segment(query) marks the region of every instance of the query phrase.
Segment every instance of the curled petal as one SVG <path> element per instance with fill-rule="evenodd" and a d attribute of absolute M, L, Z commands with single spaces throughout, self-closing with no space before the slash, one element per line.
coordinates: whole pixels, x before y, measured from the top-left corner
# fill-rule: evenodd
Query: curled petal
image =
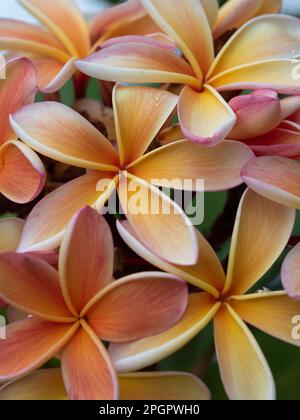
<path fill-rule="evenodd" d="M 273 200 L 283 205 L 294 208 L 300 209 L 300 167 L 299 162 L 283 157 L 260 157 L 252 160 L 242 169 L 242 176 L 245 183 L 256 192 L 271 200 Z"/>
<path fill-rule="evenodd" d="M 46 94 L 49 94 L 57 91 L 61 89 L 66 83 L 72 77 L 76 70 L 75 64 L 75 59 L 73 58 L 69 60 L 65 63 L 62 63 L 54 58 L 44 57 L 46 58 L 37 58 L 33 60 L 33 61 L 37 74 L 39 90 Z"/>
<path fill-rule="evenodd" d="M 285 260 L 282 267 L 281 276 L 283 285 L 285 289 L 291 298 L 296 299 L 300 299 L 300 245 L 298 244 L 288 255 Z"/>
<path fill-rule="evenodd" d="M 236 117 L 233 111 L 217 91 L 207 85 L 201 93 L 187 86 L 182 91 L 179 98 L 178 111 L 180 124 L 182 131 L 186 138 L 195 143 L 210 146 L 214 146 L 222 141 L 232 129 L 236 121 Z"/>

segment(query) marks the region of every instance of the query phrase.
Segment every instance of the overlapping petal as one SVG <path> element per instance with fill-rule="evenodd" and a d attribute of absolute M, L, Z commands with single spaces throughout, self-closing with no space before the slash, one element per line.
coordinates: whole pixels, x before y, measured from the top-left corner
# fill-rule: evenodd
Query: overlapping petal
<path fill-rule="evenodd" d="M 283 284 L 285 289 L 291 298 L 300 299 L 300 245 L 298 244 L 288 255 L 283 263 L 281 275 Z"/>
<path fill-rule="evenodd" d="M 255 191 L 267 198 L 289 207 L 300 209 L 300 167 L 299 162 L 283 157 L 266 156 L 253 159 L 242 169 L 242 176 L 246 184 Z"/>
<path fill-rule="evenodd" d="M 72 322 L 72 316 L 65 303 L 61 292 L 58 275 L 57 271 L 48 264 L 40 259 L 14 253 L 2 253 L 0 257 L 0 296 L 9 304 L 28 314 L 32 314 L 49 321 L 61 322 L 63 323 Z"/>
<path fill-rule="evenodd" d="M 70 59 L 65 63 L 63 63 L 54 58 L 48 57 L 32 59 L 37 73 L 38 83 L 39 88 L 43 93 L 48 94 L 55 92 L 61 89 L 71 77 L 72 77 L 76 70 L 74 57 Z"/>
<path fill-rule="evenodd" d="M 178 112 L 181 128 L 186 138 L 196 143 L 210 146 L 214 146 L 222 141 L 232 129 L 236 121 L 236 116 L 232 110 L 219 93 L 207 84 L 200 93 L 188 86 L 184 88 L 179 97 Z"/>
<path fill-rule="evenodd" d="M 293 229 L 295 218 L 295 211 L 265 198 L 248 189 L 244 195 L 240 204 L 233 233 L 225 292 L 229 292 L 232 295 L 239 295 L 243 294 L 251 288 L 268 270 L 274 263 L 281 254 L 287 244 Z"/>
<path fill-rule="evenodd" d="M 230 303 L 234 309 L 244 321 L 261 330 L 273 336 L 290 344 L 300 347 L 300 341 L 294 339 L 292 334 L 293 324 L 293 319 L 300 314 L 300 302 L 292 299 L 284 292 L 272 292 L 268 293 L 260 293 L 253 295 L 248 295 L 241 297 L 234 298 Z"/>
<path fill-rule="evenodd" d="M 161 128 L 177 105 L 177 96 L 165 91 L 144 87 L 127 87 L 117 86 L 114 91 L 113 97 L 117 136 L 121 165 L 127 165 L 143 155 Z"/>
<path fill-rule="evenodd" d="M 114 169 L 114 165 L 118 165 L 118 158 L 117 153 L 109 141 L 93 126 L 85 119 L 70 108 L 62 104 L 54 102 L 43 102 L 29 105 L 14 114 L 11 119 L 11 123 L 15 131 L 22 140 L 37 151 L 48 157 L 52 158 L 61 162 L 80 167 L 99 170 L 109 170 Z"/>
<path fill-rule="evenodd" d="M 118 383 L 116 374 L 107 354 L 105 347 L 98 339 L 85 322 L 83 322 L 84 328 L 80 328 L 62 352 L 62 372 L 64 381 L 68 395 L 71 400 L 114 400 L 118 398 Z"/>
<path fill-rule="evenodd" d="M 126 216 L 140 241 L 147 246 L 157 255 L 168 262 L 185 265 L 192 265 L 197 261 L 198 253 L 198 245 L 194 228 L 181 208 L 173 201 L 158 189 L 139 178 L 132 176 L 127 173 L 123 173 L 120 179 L 119 190 L 119 196 L 122 208 Z M 181 238 L 180 243 L 177 238 Z"/>
<path fill-rule="evenodd" d="M 104 218 L 95 211 L 89 207 L 85 207 L 77 213 L 70 223 L 66 232 L 60 249 L 59 260 L 59 267 L 61 287 L 66 301 L 72 313 L 79 314 L 84 307 L 105 287 L 111 282 L 113 274 L 113 270 L 114 248 L 112 236 L 110 229 Z"/>
<path fill-rule="evenodd" d="M 177 189 L 190 190 L 218 191 L 225 190 L 241 185 L 242 181 L 240 173 L 245 164 L 253 158 L 253 154 L 249 148 L 241 143 L 229 141 L 225 141 L 213 148 L 202 147 L 186 140 L 182 140 L 167 145 L 147 154 L 132 165 L 127 168 L 131 174 L 160 186 L 169 187 L 171 182 L 176 181 Z"/>
<path fill-rule="evenodd" d="M 16 218 L 4 218 L 0 220 L 0 252 L 14 252 L 18 247 L 22 234 L 25 222 L 24 220 Z"/>
<path fill-rule="evenodd" d="M 112 344 L 109 349 L 111 357 L 118 372 L 129 372 L 141 369 L 156 363 L 169 356 L 183 347 L 203 329 L 204 329 L 213 318 L 221 306 L 207 293 L 190 294 L 187 310 L 181 320 L 172 328 L 166 332 L 156 336 L 140 340 L 135 342 L 122 344 Z"/>
<path fill-rule="evenodd" d="M 271 371 L 263 354 L 255 339 L 247 327 L 231 307 L 226 305 L 220 311 L 215 318 L 215 339 L 217 354 L 222 380 L 228 395 L 231 400 L 275 400 L 275 386 Z"/>
<path fill-rule="evenodd" d="M 34 318 L 31 318 L 8 325 L 7 330 L 7 336 L 6 340 L 0 340 L 0 349 L 1 353 L 0 368 L 0 382 L 8 381 L 26 374 L 40 367 L 59 352 L 67 343 L 76 331 L 80 323 L 72 324 L 64 324 L 41 321 Z"/>

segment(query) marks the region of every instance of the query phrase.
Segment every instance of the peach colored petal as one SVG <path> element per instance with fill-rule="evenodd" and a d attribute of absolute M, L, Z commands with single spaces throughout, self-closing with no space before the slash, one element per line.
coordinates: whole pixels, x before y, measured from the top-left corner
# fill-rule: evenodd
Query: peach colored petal
<path fill-rule="evenodd" d="M 147 87 L 126 87 L 118 85 L 114 88 L 113 97 L 113 101 L 117 134 L 118 148 L 120 155 L 120 162 L 122 166 L 126 166 L 143 155 L 156 136 L 159 131 L 177 105 L 178 97 L 166 91 Z"/>
<path fill-rule="evenodd" d="M 149 272 L 129 276 L 114 282 L 101 293 L 95 301 L 94 305 L 88 310 L 85 316 L 90 326 L 101 339 L 106 341 L 119 343 L 132 341 L 162 333 L 172 327 L 180 320 L 186 309 L 188 297 L 188 290 L 185 282 L 171 275 L 157 272 Z"/>
<path fill-rule="evenodd" d="M 222 141 L 232 129 L 236 121 L 236 117 L 233 111 L 217 91 L 206 84 L 201 92 L 195 90 L 188 86 L 183 89 L 179 97 L 178 112 L 181 129 L 186 138 L 195 143 L 210 146 L 214 146 Z"/>
<path fill-rule="evenodd" d="M 0 252 L 11 252 L 15 251 L 18 247 L 22 234 L 25 222 L 24 220 L 16 218 L 4 218 L 0 220 Z"/>
<path fill-rule="evenodd" d="M 134 175 L 160 186 L 168 187 L 172 181 L 177 180 L 177 188 L 185 190 L 198 190 L 203 191 L 203 182 L 197 183 L 197 181 L 204 181 L 204 191 L 218 191 L 230 189 L 242 183 L 240 172 L 244 165 L 253 158 L 253 154 L 249 148 L 243 144 L 237 142 L 225 141 L 213 148 L 202 147 L 186 140 L 182 140 L 157 149 L 143 157 L 128 167 L 128 171 Z"/>
<path fill-rule="evenodd" d="M 74 180 L 66 184 L 49 194 L 36 205 L 28 217 L 18 249 L 19 252 L 48 251 L 57 248 L 60 244 L 68 224 L 77 211 L 87 205 L 94 205 L 99 198 L 101 194 L 96 191 L 97 182 L 102 178 L 110 177 L 109 173 L 90 172 L 90 173 Z"/>
<path fill-rule="evenodd" d="M 73 318 L 64 301 L 59 282 L 58 274 L 56 270 L 40 259 L 14 253 L 0 253 L 0 295 L 7 303 L 28 314 L 31 314 L 49 321 L 65 323 L 72 322 Z"/>
<path fill-rule="evenodd" d="M 185 56 L 192 66 L 199 80 L 202 80 L 212 63 L 214 56 L 214 50 L 211 29 L 205 12 L 201 2 L 197 0 L 177 0 L 175 8 L 173 0 L 141 0 L 145 8 L 153 19 L 170 37 L 174 39 Z"/>
<path fill-rule="evenodd" d="M 64 46 L 69 53 L 75 56 L 77 55 L 82 56 L 86 55 L 90 49 L 90 44 L 87 25 L 83 17 L 73 1 L 74 0 L 51 0 L 51 3 L 47 0 L 18 0 L 20 4 L 24 7 L 53 33 L 53 34 Z"/>
<path fill-rule="evenodd" d="M 262 3 L 262 4 L 258 12 L 258 15 L 264 14 L 279 13 L 281 9 L 282 4 L 282 0 L 263 0 Z"/>
<path fill-rule="evenodd" d="M 46 176 L 45 170 L 43 164 L 37 154 L 35 153 L 28 147 L 19 141 L 8 141 L 0 149 L 0 159 L 2 166 L 0 170 L 0 189 L 1 193 L 14 202 L 22 204 L 30 202 L 38 196 L 44 187 Z"/>
<path fill-rule="evenodd" d="M 298 244 L 288 255 L 285 260 L 282 267 L 281 276 L 283 285 L 289 296 L 294 299 L 300 299 L 300 245 Z"/>
<path fill-rule="evenodd" d="M 226 285 L 224 291 L 228 292 L 232 295 L 239 295 L 244 293 L 250 289 L 268 270 L 274 263 L 281 254 L 287 244 L 293 229 L 295 218 L 295 211 L 264 198 L 253 191 L 249 189 L 245 193 L 240 204 L 233 234 L 229 260 L 227 279 Z"/>
<path fill-rule="evenodd" d="M 299 162 L 283 157 L 260 157 L 252 160 L 242 169 L 242 176 L 246 184 L 255 191 L 267 198 L 289 207 L 300 209 L 300 167 Z"/>
<path fill-rule="evenodd" d="M 175 401 L 187 401 L 192 400 L 205 401 L 210 400 L 211 396 L 209 390 L 203 382 L 195 376 L 187 373 L 167 372 L 145 372 L 141 373 L 133 373 L 119 376 L 120 390 L 120 400 L 132 400 Z M 1 398 L 1 390 L 0 392 L 0 400 Z M 2 390 L 2 395 L 5 394 Z"/>
<path fill-rule="evenodd" d="M 66 301 L 72 313 L 79 314 L 86 305 L 104 288 L 112 281 L 113 273 L 114 248 L 112 235 L 109 226 L 103 217 L 90 207 L 85 207 L 76 214 L 69 225 L 61 245 L 59 257 L 59 267 L 61 287 Z"/>
<path fill-rule="evenodd" d="M 64 163 L 84 168 L 100 170 L 109 170 L 114 169 L 114 165 L 118 165 L 118 157 L 117 153 L 111 144 L 99 131 L 80 115 L 68 107 L 62 104 L 54 102 L 43 102 L 29 105 L 14 114 L 11 118 L 11 123 L 15 131 L 22 140 L 41 154 Z"/>
<path fill-rule="evenodd" d="M 232 131 L 227 137 L 234 140 L 245 140 L 264 135 L 277 127 L 281 123 L 282 119 L 281 104 L 277 93 L 273 91 L 265 90 L 256 91 L 248 95 L 244 95 L 238 96 L 232 99 L 229 104 L 237 116 L 237 121 Z"/>
<path fill-rule="evenodd" d="M 66 400 L 67 396 L 63 382 L 60 369 L 52 368 L 54 369 L 41 369 L 20 380 L 11 382 L 0 388 L 0 400 L 5 401 L 14 401 L 18 400 L 21 401 L 28 400 L 43 401 Z"/>
<path fill-rule="evenodd" d="M 299 340 L 294 339 L 292 332 L 294 326 L 293 319 L 300 314 L 300 302 L 293 300 L 284 292 L 274 292 L 262 293 L 233 298 L 230 302 L 231 305 L 241 318 L 246 322 L 272 336 L 273 336 L 290 344 L 300 347 L 300 343 Z"/>
<path fill-rule="evenodd" d="M 31 62 L 25 58 L 14 60 L 7 63 L 5 68 L 6 76 L 5 80 L 0 80 L 0 117 L 1 121 L 0 136 L 0 144 L 2 144 L 6 141 L 16 139 L 16 136 L 11 127 L 9 121 L 9 115 L 15 112 L 24 106 L 33 102 L 34 102 L 35 96 L 37 89 L 37 82 L 34 68 Z"/>
<path fill-rule="evenodd" d="M 198 251 L 198 246 L 194 228 L 182 209 L 173 201 L 158 189 L 154 187 L 142 180 L 132 176 L 127 173 L 123 173 L 121 177 L 118 191 L 121 205 L 126 216 L 140 241 L 151 249 L 152 252 L 168 262 L 185 265 L 192 265 L 197 261 Z M 180 243 L 177 238 L 181 238 Z"/>
<path fill-rule="evenodd" d="M 64 324 L 41 321 L 34 318 L 24 320 L 14 323 L 7 326 L 7 340 L 0 340 L 0 349 L 1 353 L 0 366 L 0 382 L 8 381 L 27 374 L 40 367 L 57 354 L 67 344 L 78 328 L 79 323 L 73 324 Z"/>
<path fill-rule="evenodd" d="M 67 63 L 63 63 L 53 58 L 44 57 L 46 58 L 37 58 L 33 60 L 34 65 L 37 73 L 39 89 L 44 93 L 47 94 L 55 92 L 61 89 L 66 83 L 72 77 L 76 70 L 75 65 L 75 59 L 73 58 L 66 62 Z"/>
<path fill-rule="evenodd" d="M 300 52 L 299 42 L 300 38 L 300 24 L 298 19 L 294 17 L 274 14 L 261 16 L 251 20 L 236 32 L 226 44 L 218 55 L 209 73 L 209 79 L 229 70 L 251 63 L 262 62 L 261 71 L 261 76 L 268 80 L 268 75 L 271 75 L 268 65 L 264 68 L 263 63 L 267 64 L 267 62 L 286 59 L 292 61 L 298 56 Z M 250 82 L 254 75 L 249 74 Z M 250 74 L 251 69 L 247 70 Z"/>
<path fill-rule="evenodd" d="M 258 344 L 248 328 L 229 305 L 224 305 L 215 318 L 215 337 L 216 349 L 222 380 L 228 396 L 232 400 L 275 400 L 276 396 L 275 386 L 271 371 L 263 354 Z"/>
<path fill-rule="evenodd" d="M 62 353 L 62 372 L 65 385 L 69 399 L 74 400 L 114 400 L 118 399 L 118 382 L 117 377 L 104 345 L 100 342 L 96 336 L 86 323 L 82 320 L 82 326 L 70 341 Z"/>
<path fill-rule="evenodd" d="M 182 319 L 172 328 L 166 332 L 159 335 L 137 341 L 130 343 L 110 345 L 109 352 L 116 368 L 120 372 L 130 372 L 138 370 L 154 364 L 171 355 L 183 347 L 203 330 L 212 319 L 220 308 L 220 304 L 216 302 L 214 298 L 205 293 L 190 294 L 188 307 L 186 312 Z"/>
<path fill-rule="evenodd" d="M 128 221 L 120 222 L 119 220 L 116 225 L 120 235 L 129 247 L 142 258 L 151 264 L 166 272 L 176 276 L 186 281 L 194 286 L 206 291 L 217 298 L 223 289 L 225 282 L 225 276 L 224 271 L 219 259 L 213 249 L 199 231 L 196 230 L 199 248 L 198 260 L 196 264 L 191 266 L 182 266 L 168 263 L 154 254 L 145 246 L 139 241 Z"/>
<path fill-rule="evenodd" d="M 167 145 L 176 141 L 178 141 L 184 139 L 184 136 L 180 127 L 179 124 L 175 124 L 170 127 L 161 130 L 158 136 L 159 141 L 162 146 Z"/>
<path fill-rule="evenodd" d="M 232 30 L 237 29 L 258 13 L 261 6 L 264 0 L 229 0 L 220 8 L 217 21 L 215 25 L 213 33 L 215 38 L 220 37 L 228 31 Z"/>
<path fill-rule="evenodd" d="M 125 44 L 130 43 L 136 43 L 140 42 L 144 44 L 148 44 L 156 46 L 161 48 L 165 48 L 171 51 L 176 49 L 177 45 L 173 39 L 162 33 L 154 33 L 147 36 L 135 35 L 130 35 L 111 38 L 106 41 L 102 42 L 100 45 L 101 48 L 106 48 L 116 44 L 125 43 Z"/>
<path fill-rule="evenodd" d="M 196 79 L 192 69 L 184 59 L 163 48 L 139 42 L 138 43 L 118 44 L 104 49 L 92 55 L 84 60 L 78 60 L 76 64 L 77 68 L 85 74 L 102 80 L 126 83 L 170 83 L 189 84 L 197 88 L 201 87 L 200 81 Z"/>

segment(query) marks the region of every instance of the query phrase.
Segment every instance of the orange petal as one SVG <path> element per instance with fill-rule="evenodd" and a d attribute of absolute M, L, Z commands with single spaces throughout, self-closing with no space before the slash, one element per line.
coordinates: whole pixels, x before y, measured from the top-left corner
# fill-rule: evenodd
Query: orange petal
<path fill-rule="evenodd" d="M 139 43 L 118 44 L 104 49 L 92 55 L 84 60 L 78 60 L 76 64 L 77 68 L 85 74 L 102 80 L 126 83 L 171 83 L 188 84 L 197 88 L 201 87 L 200 81 L 196 79 L 192 69 L 186 61 L 182 58 L 164 48 L 160 48 L 148 43 L 137 42 Z"/>
<path fill-rule="evenodd" d="M 71 322 L 73 318 L 64 301 L 59 282 L 58 274 L 56 270 L 40 259 L 14 253 L 4 253 L 0 255 L 0 295 L 7 303 L 28 314 L 32 314 L 49 321 L 66 323 Z"/>
<path fill-rule="evenodd" d="M 275 386 L 271 371 L 263 354 L 255 339 L 248 328 L 230 306 L 226 305 L 222 309 L 215 317 L 215 339 L 217 354 L 222 380 L 227 393 L 231 400 L 275 400 Z"/>
<path fill-rule="evenodd" d="M 185 137 L 195 143 L 212 146 L 216 145 L 222 141 L 232 129 L 236 121 L 236 117 L 233 111 L 217 91 L 207 85 L 199 92 L 187 86 L 182 91 L 179 98 L 178 110 L 180 125 Z"/>
<path fill-rule="evenodd" d="M 1 193 L 11 200 L 17 203 L 23 204 L 31 201 L 39 195 L 44 186 L 46 176 L 43 164 L 38 156 L 28 147 L 19 141 L 11 141 L 5 143 L 0 150 L 0 158 L 2 165 L 0 172 L 0 189 Z"/>
<path fill-rule="evenodd" d="M 300 302 L 290 299 L 285 292 L 272 292 L 268 293 L 257 293 L 257 294 L 234 298 L 230 303 L 234 309 L 244 321 L 272 336 L 291 344 L 300 347 L 300 343 L 299 340 L 294 339 L 292 332 L 294 326 L 293 319 L 300 314 Z"/>
<path fill-rule="evenodd" d="M 282 114 L 280 102 L 278 95 L 275 91 L 262 90 L 260 91 L 256 91 L 248 95 L 244 95 L 238 96 L 232 99 L 229 104 L 237 116 L 237 121 L 232 131 L 228 136 L 229 139 L 244 140 L 249 139 L 264 135 L 277 127 L 282 122 Z"/>
<path fill-rule="evenodd" d="M 282 4 L 282 0 L 264 0 L 259 10 L 258 11 L 258 15 L 275 13 L 279 13 L 281 9 Z"/>
<path fill-rule="evenodd" d="M 200 82 L 207 72 L 213 61 L 214 55 L 214 49 L 212 35 L 209 23 L 205 12 L 201 2 L 197 0 L 177 0 L 175 8 L 173 0 L 141 0 L 145 8 L 153 19 L 169 36 L 175 40 L 181 50 L 192 66 Z"/>
<path fill-rule="evenodd" d="M 16 136 L 10 126 L 9 119 L 9 115 L 15 112 L 24 106 L 33 102 L 34 102 L 37 86 L 37 81 L 33 65 L 28 59 L 24 58 L 21 59 L 13 60 L 8 63 L 5 68 L 6 74 L 6 79 L 0 82 L 0 117 L 1 121 L 0 136 L 0 144 L 1 144 L 8 140 L 16 139 Z"/>
<path fill-rule="evenodd" d="M 0 400 L 5 401 L 28 400 L 43 401 L 66 400 L 67 396 L 61 374 L 61 369 L 41 369 L 20 380 L 11 382 L 0 388 Z"/>
<path fill-rule="evenodd" d="M 300 299 L 300 245 L 298 244 L 288 255 L 285 260 L 283 264 L 282 269 L 281 276 L 284 287 L 290 297 L 296 299 Z"/>
<path fill-rule="evenodd" d="M 120 400 L 137 400 L 168 401 L 172 400 L 175 401 L 203 400 L 205 401 L 210 400 L 211 396 L 209 391 L 205 384 L 200 379 L 193 375 L 187 373 L 167 372 L 144 372 L 142 373 L 135 373 L 124 375 L 120 375 L 119 379 L 120 387 Z M 0 398 L 5 395 L 5 390 L 0 393 Z M 6 389 L 6 395 L 9 393 Z"/>
<path fill-rule="evenodd" d="M 123 174 L 120 180 L 119 191 L 119 196 L 123 210 L 126 216 L 140 241 L 148 247 L 152 252 L 168 262 L 185 265 L 192 265 L 197 261 L 198 253 L 198 246 L 195 231 L 189 220 L 181 208 L 174 202 L 157 188 L 140 179 L 133 177 L 128 174 Z M 177 238 L 181 238 L 180 243 Z"/>
<path fill-rule="evenodd" d="M 253 154 L 249 148 L 243 144 L 237 142 L 225 141 L 213 148 L 202 147 L 186 140 L 182 140 L 157 149 L 143 157 L 135 163 L 127 168 L 130 173 L 149 182 L 161 186 L 169 187 L 171 182 L 177 180 L 177 189 L 190 190 L 198 190 L 203 191 L 203 186 L 205 191 L 217 191 L 226 190 L 237 186 L 242 183 L 240 172 L 244 165 L 253 158 Z M 197 181 L 201 181 L 198 185 Z"/>
<path fill-rule="evenodd" d="M 258 13 L 261 6 L 264 0 L 229 0 L 220 8 L 217 21 L 213 31 L 215 39 L 221 37 L 225 32 L 237 29 Z"/>
<path fill-rule="evenodd" d="M 242 176 L 246 184 L 255 191 L 267 198 L 289 207 L 300 209 L 300 167 L 299 162 L 283 157 L 260 157 L 250 161 L 242 170 Z"/>
<path fill-rule="evenodd" d="M 144 154 L 153 140 L 176 106 L 178 98 L 174 95 L 163 90 L 145 87 L 128 87 L 116 86 L 114 90 L 113 97 L 117 136 L 121 165 L 125 166 L 137 159 Z"/>
<path fill-rule="evenodd" d="M 111 357 L 118 372 L 132 372 L 152 365 L 173 354 L 183 347 L 203 330 L 213 318 L 221 306 L 211 296 L 205 293 L 198 293 L 196 294 L 191 294 L 189 298 L 189 302 L 187 310 L 181 320 L 172 328 L 166 332 L 159 335 L 130 343 L 120 344 L 112 344 L 109 349 Z"/>
<path fill-rule="evenodd" d="M 76 112 L 70 108 L 62 104 L 54 102 L 43 102 L 29 105 L 14 114 L 11 119 L 11 123 L 18 136 L 26 143 L 40 153 L 46 156 L 64 163 L 79 167 L 100 170 L 109 170 L 114 169 L 114 165 L 118 165 L 118 158 L 117 153 L 109 141 L 93 126 L 89 122 Z"/>
<path fill-rule="evenodd" d="M 288 242 L 292 232 L 295 220 L 295 211 L 266 199 L 249 189 L 248 189 L 242 199 L 239 208 L 234 229 L 229 260 L 227 280 L 225 288 L 225 292 L 230 291 L 230 295 L 239 295 L 243 294 L 251 288 L 271 267 L 283 251 Z"/>
<path fill-rule="evenodd" d="M 83 56 L 87 54 L 90 48 L 90 44 L 87 25 L 83 17 L 73 1 L 67 0 L 53 0 L 50 2 L 46 0 L 18 0 L 25 8 L 52 32 L 58 40 L 62 43 L 69 53 L 75 56 Z"/>
<path fill-rule="evenodd" d="M 91 328 L 96 332 L 97 336 L 106 341 L 115 342 L 127 342 L 132 341 L 162 333 L 170 328 L 178 322 L 186 310 L 188 295 L 188 290 L 185 282 L 171 275 L 157 272 L 151 273 L 141 273 L 124 278 L 117 281 L 107 288 L 95 299 L 95 303 L 88 311 L 86 317 Z"/>
<path fill-rule="evenodd" d="M 84 328 L 80 328 L 63 351 L 62 356 L 62 373 L 68 396 L 72 400 L 114 400 L 118 399 L 118 383 L 116 374 L 108 356 L 105 348 L 84 321 L 83 324 Z"/>
<path fill-rule="evenodd" d="M 84 307 L 105 287 L 111 282 L 113 275 L 113 270 L 114 248 L 112 236 L 110 229 L 104 218 L 95 211 L 89 207 L 85 207 L 76 214 L 72 220 L 66 232 L 60 249 L 59 260 L 59 268 L 61 285 L 65 299 L 72 313 L 79 314 Z"/>
<path fill-rule="evenodd" d="M 283 60 L 285 59 L 294 61 L 300 52 L 299 42 L 300 38 L 300 24 L 298 19 L 294 17 L 281 15 L 264 15 L 251 20 L 236 32 L 227 43 L 218 55 L 209 73 L 209 78 L 219 75 L 220 78 L 224 72 L 247 64 L 261 62 L 261 74 L 248 74 L 249 78 L 260 76 L 268 81 L 268 76 L 271 76 L 270 69 L 274 64 L 270 61 Z M 273 74 L 275 75 L 278 69 L 276 67 Z M 292 75 L 285 75 L 288 76 L 292 79 Z M 299 79 L 297 83 L 294 79 L 295 84 L 299 83 Z M 237 76 L 238 68 L 235 72 Z M 263 38 L 264 42 L 260 42 Z M 248 73 L 251 73 L 249 68 Z"/>
<path fill-rule="evenodd" d="M 52 93 L 57 91 L 61 89 L 66 83 L 72 77 L 76 70 L 75 65 L 75 59 L 73 58 L 69 60 L 65 63 L 62 63 L 54 58 L 46 57 L 44 58 L 37 58 L 33 60 L 34 65 L 37 73 L 38 80 L 39 90 L 46 94 Z"/>
<path fill-rule="evenodd" d="M 0 366 L 0 382 L 8 381 L 26 374 L 40 367 L 57 354 L 67 344 L 78 328 L 79 323 L 73 324 L 64 324 L 41 321 L 34 318 L 31 318 L 8 325 L 6 330 L 7 334 L 6 340 L 0 340 L 0 349 L 1 353 Z"/>
<path fill-rule="evenodd" d="M 196 229 L 196 233 L 198 241 L 199 251 L 198 260 L 196 264 L 192 266 L 182 266 L 168 263 L 154 254 L 145 246 L 139 241 L 130 225 L 127 221 L 121 222 L 117 221 L 117 228 L 120 235 L 129 247 L 142 258 L 151 264 L 166 272 L 174 275 L 197 287 L 206 291 L 217 298 L 223 289 L 225 282 L 225 276 L 223 268 L 219 259 L 213 249 L 199 231 Z"/>
<path fill-rule="evenodd" d="M 46 251 L 53 250 L 59 246 L 68 224 L 77 211 L 87 205 L 94 205 L 101 195 L 96 190 L 97 182 L 102 178 L 108 177 L 110 173 L 91 172 L 64 185 L 48 195 L 36 205 L 30 214 L 26 222 L 22 238 L 18 250 L 19 252 Z"/>
<path fill-rule="evenodd" d="M 25 222 L 24 220 L 16 218 L 4 218 L 0 220 L 0 252 L 11 252 L 15 251 L 18 247 L 22 234 Z"/>

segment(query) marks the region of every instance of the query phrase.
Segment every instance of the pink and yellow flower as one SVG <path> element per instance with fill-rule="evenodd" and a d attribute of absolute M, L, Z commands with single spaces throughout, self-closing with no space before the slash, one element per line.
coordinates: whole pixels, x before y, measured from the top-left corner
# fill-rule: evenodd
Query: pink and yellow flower
<path fill-rule="evenodd" d="M 0 81 L 0 118 L 1 122 L 0 135 L 0 193 L 12 201 L 23 204 L 31 201 L 39 195 L 44 185 L 46 175 L 42 162 L 36 154 L 28 147 L 23 143 L 17 140 L 17 136 L 12 129 L 9 120 L 9 115 L 17 111 L 24 106 L 33 102 L 35 98 L 36 90 L 36 77 L 34 69 L 29 60 L 25 59 L 20 59 L 8 62 L 4 70 L 6 74 L 6 79 Z"/>
<path fill-rule="evenodd" d="M 287 244 L 294 226 L 295 211 L 266 199 L 248 189 L 241 201 L 236 220 L 231 246 L 227 275 L 214 251 L 200 233 L 198 233 L 199 251 L 198 263 L 190 268 L 168 264 L 140 244 L 128 222 L 118 223 L 119 232 L 127 244 L 137 253 L 152 264 L 185 280 L 203 291 L 191 294 L 187 311 L 181 321 L 169 331 L 160 335 L 132 343 L 115 344 L 110 347 L 110 354 L 118 370 L 123 372 L 141 369 L 170 355 L 185 345 L 214 319 L 214 325 L 216 350 L 223 383 L 230 399 L 237 400 L 266 400 L 275 398 L 275 387 L 271 371 L 263 354 L 254 337 L 246 325 L 249 324 L 275 337 L 297 346 L 300 344 L 292 338 L 292 318 L 300 313 L 300 303 L 289 298 L 285 292 L 261 292 L 253 293 L 253 288 L 258 280 L 265 274 L 281 254 Z"/>
<path fill-rule="evenodd" d="M 119 399 L 124 401 L 129 400 L 153 400 L 157 401 L 164 400 L 210 400 L 210 392 L 202 381 L 191 374 L 175 372 L 144 372 L 142 373 L 134 373 L 119 375 L 118 378 L 120 392 Z M 64 400 L 68 399 L 60 369 L 44 369 L 35 372 L 31 375 L 23 379 L 9 383 L 0 388 L 0 400 Z"/>
<path fill-rule="evenodd" d="M 123 5 L 108 9 L 98 16 L 91 26 L 90 31 L 87 23 L 75 4 L 72 0 L 18 0 L 45 28 L 12 19 L 0 19 L 0 49 L 19 53 L 31 57 L 37 72 L 39 89 L 45 93 L 51 93 L 60 89 L 76 72 L 74 63 L 76 59 L 85 57 L 92 53 L 102 40 L 108 38 L 110 33 L 114 36 L 119 33 L 123 35 L 130 34 L 133 29 L 138 22 L 145 27 L 143 34 L 151 32 L 155 29 L 154 23 L 142 11 L 143 19 L 141 19 L 141 5 L 135 0 L 130 1 Z M 81 85 L 80 77 L 76 74 L 75 82 Z M 99 35 L 99 39 L 95 38 Z"/>
<path fill-rule="evenodd" d="M 5 382 L 21 377 L 40 367 L 57 354 L 61 354 L 62 374 L 69 399 L 118 399 L 118 382 L 116 373 L 103 344 L 99 339 L 111 342 L 126 342 L 157 334 L 166 330 L 175 324 L 182 316 L 186 308 L 187 300 L 187 285 L 175 276 L 153 272 L 137 274 L 112 282 L 114 249 L 111 233 L 105 221 L 96 211 L 86 207 L 77 214 L 72 221 L 65 236 L 60 250 L 59 273 L 53 268 L 42 260 L 14 253 L 0 254 L 0 295 L 4 300 L 32 317 L 7 325 L 7 339 L 0 341 L 0 381 Z"/>
<path fill-rule="evenodd" d="M 192 264 L 197 260 L 198 246 L 194 230 L 182 209 L 156 187 L 165 186 L 166 181 L 204 179 L 206 191 L 216 191 L 230 189 L 242 183 L 240 175 L 241 168 L 253 157 L 252 151 L 240 142 L 224 142 L 215 149 L 204 149 L 190 142 L 183 140 L 145 154 L 153 140 L 174 109 L 177 103 L 177 96 L 165 91 L 146 87 L 128 87 L 116 86 L 113 99 L 117 131 L 118 150 L 86 120 L 70 108 L 57 103 L 47 102 L 30 105 L 13 115 L 11 122 L 18 135 L 29 145 L 42 154 L 61 162 L 88 169 L 87 174 L 61 187 L 44 198 L 33 210 L 27 220 L 21 242 L 18 250 L 22 252 L 51 250 L 58 247 L 68 223 L 76 211 L 86 205 L 90 205 L 100 211 L 117 188 L 124 211 L 140 240 L 167 261 L 183 264 Z M 138 191 L 142 209 L 138 212 L 126 211 L 128 203 L 133 195 L 133 191 Z M 151 211 L 151 199 L 156 199 L 159 204 L 158 212 Z M 104 179 L 106 181 L 104 191 L 98 187 Z M 170 211 L 167 215 L 163 209 L 170 207 Z"/>
<path fill-rule="evenodd" d="M 119 39 L 114 43 L 85 59 L 77 61 L 76 67 L 84 73 L 102 80 L 126 83 L 173 83 L 184 85 L 179 98 L 178 111 L 181 127 L 185 137 L 194 142 L 209 145 L 216 145 L 230 133 L 236 121 L 236 116 L 219 92 L 243 89 L 273 89 L 280 93 L 291 94 L 300 93 L 300 86 L 298 78 L 294 77 L 299 61 L 294 59 L 299 55 L 300 35 L 300 19 L 279 15 L 265 15 L 256 18 L 247 23 L 236 32 L 215 58 L 212 29 L 217 16 L 216 1 L 178 0 L 175 8 L 173 0 L 142 0 L 144 7 L 165 33 L 175 40 L 186 59 L 167 49 L 149 43 L 144 36 L 130 43 L 125 36 L 123 41 Z"/>

